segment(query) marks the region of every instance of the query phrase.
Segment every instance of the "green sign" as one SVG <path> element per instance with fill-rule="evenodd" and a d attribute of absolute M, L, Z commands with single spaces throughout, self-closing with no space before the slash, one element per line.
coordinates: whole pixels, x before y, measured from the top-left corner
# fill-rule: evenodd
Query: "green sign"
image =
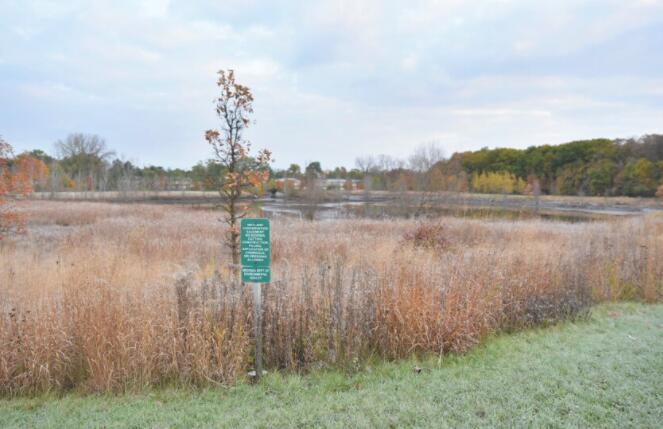
<path fill-rule="evenodd" d="M 271 280 L 271 272 L 270 267 L 242 267 L 242 281 L 248 283 L 269 283 Z"/>
<path fill-rule="evenodd" d="M 240 247 L 242 271 L 242 281 L 254 283 L 265 283 L 270 282 L 271 278 L 270 263 L 270 227 L 268 219 L 254 218 L 241 219 L 240 240 Z"/>

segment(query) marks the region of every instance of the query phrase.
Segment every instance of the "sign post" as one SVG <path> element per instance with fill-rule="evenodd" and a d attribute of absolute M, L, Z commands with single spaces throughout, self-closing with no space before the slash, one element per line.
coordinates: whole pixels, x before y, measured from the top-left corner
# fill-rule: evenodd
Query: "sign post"
<path fill-rule="evenodd" d="M 271 279 L 270 261 L 271 257 L 270 242 L 270 225 L 268 219 L 260 218 L 247 218 L 240 221 L 241 278 L 243 282 L 252 284 L 254 308 L 255 361 L 256 381 L 260 380 L 262 373 L 262 335 L 261 328 L 262 324 L 261 317 L 261 283 L 268 283 Z"/>

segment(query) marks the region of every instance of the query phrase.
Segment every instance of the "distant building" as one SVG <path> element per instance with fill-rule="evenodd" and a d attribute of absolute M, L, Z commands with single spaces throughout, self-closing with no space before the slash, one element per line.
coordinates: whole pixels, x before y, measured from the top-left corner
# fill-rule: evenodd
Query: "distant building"
<path fill-rule="evenodd" d="M 179 191 L 184 191 L 193 190 L 194 186 L 193 180 L 189 178 L 179 178 L 175 179 L 171 179 L 167 184 L 168 190 Z"/>
<path fill-rule="evenodd" d="M 351 179 L 330 178 L 328 179 L 322 179 L 321 182 L 322 187 L 327 190 L 357 190 L 359 185 L 359 181 Z"/>
<path fill-rule="evenodd" d="M 285 187 L 287 182 L 287 188 L 293 190 L 297 190 L 301 189 L 301 182 L 299 179 L 293 178 L 280 178 L 275 180 L 277 189 L 281 192 Z"/>

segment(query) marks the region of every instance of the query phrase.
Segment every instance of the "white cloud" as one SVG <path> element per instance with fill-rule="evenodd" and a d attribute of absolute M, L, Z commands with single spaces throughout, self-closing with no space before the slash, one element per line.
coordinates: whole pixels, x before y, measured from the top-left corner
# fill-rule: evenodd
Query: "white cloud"
<path fill-rule="evenodd" d="M 163 18 L 167 16 L 170 4 L 170 0 L 141 0 L 139 3 L 139 7 L 145 16 L 151 18 Z"/>
<path fill-rule="evenodd" d="M 83 130 L 100 133 L 126 154 L 152 163 L 154 138 L 160 138 L 159 162 L 187 167 L 208 152 L 199 134 L 215 124 L 212 107 L 217 69 L 234 67 L 240 80 L 255 90 L 257 125 L 249 132 L 256 146 L 271 145 L 281 163 L 318 159 L 326 163 L 352 165 L 354 157 L 372 152 L 406 156 L 415 145 L 436 138 L 449 146 L 447 152 L 490 145 L 523 145 L 558 142 L 570 138 L 656 131 L 661 121 L 663 86 L 660 76 L 663 33 L 663 2 L 610 0 L 545 2 L 516 1 L 416 0 L 404 3 L 393 0 L 304 2 L 280 0 L 268 3 L 252 0 L 171 2 L 161 0 L 80 2 L 27 1 L 8 4 L 0 17 L 0 96 L 13 107 L 0 106 L 0 131 L 10 130 L 16 143 L 42 144 L 46 148 L 64 132 Z M 628 61 L 619 61 L 619 56 L 629 54 Z"/>
<path fill-rule="evenodd" d="M 475 116 L 492 118 L 509 117 L 511 118 L 516 117 L 548 117 L 552 116 L 551 112 L 546 110 L 502 108 L 483 108 L 481 109 L 454 109 L 449 112 L 452 114 L 462 116 Z"/>
<path fill-rule="evenodd" d="M 404 70 L 409 71 L 415 70 L 418 64 L 419 60 L 417 55 L 415 54 L 408 54 L 402 59 L 401 63 Z"/>

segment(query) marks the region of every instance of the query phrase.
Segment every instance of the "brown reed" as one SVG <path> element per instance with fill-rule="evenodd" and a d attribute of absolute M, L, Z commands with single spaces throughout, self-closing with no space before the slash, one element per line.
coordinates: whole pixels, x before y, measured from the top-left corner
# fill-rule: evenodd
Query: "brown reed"
<path fill-rule="evenodd" d="M 433 221 L 395 220 L 343 220 L 319 222 L 273 221 L 273 282 L 263 287 L 264 362 L 269 369 L 302 370 L 325 367 L 355 367 L 371 357 L 396 359 L 419 353 L 465 352 L 491 332 L 526 328 L 587 315 L 593 302 L 627 299 L 654 302 L 663 298 L 663 217 L 640 217 L 581 224 L 538 221 L 505 221 L 444 218 Z M 29 235 L 5 241 L 0 248 L 0 395 L 21 395 L 75 389 L 86 391 L 124 391 L 171 384 L 196 386 L 233 383 L 251 368 L 253 352 L 251 297 L 247 287 L 231 279 L 227 252 L 222 248 L 223 226 L 215 212 L 172 207 L 94 203 L 29 202 L 22 209 L 30 220 Z"/>

